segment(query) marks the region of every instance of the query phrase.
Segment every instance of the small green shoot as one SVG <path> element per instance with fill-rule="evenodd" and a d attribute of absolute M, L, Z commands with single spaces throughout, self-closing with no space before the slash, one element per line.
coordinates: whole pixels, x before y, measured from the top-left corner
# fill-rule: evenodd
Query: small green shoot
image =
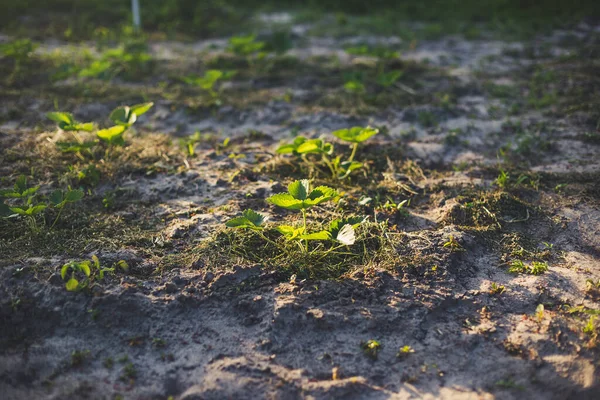
<path fill-rule="evenodd" d="M 534 261 L 529 265 L 525 264 L 522 260 L 513 260 L 510 264 L 508 272 L 511 273 L 518 273 L 534 275 L 540 275 L 544 273 L 548 270 L 548 266 L 547 262 Z"/>
<path fill-rule="evenodd" d="M 490 295 L 496 295 L 498 296 L 505 292 L 506 289 L 504 285 L 497 284 L 496 282 L 492 282 L 491 286 L 489 291 Z"/>
<path fill-rule="evenodd" d="M 361 347 L 365 355 L 370 358 L 374 360 L 376 360 L 378 356 L 378 354 L 382 347 L 381 343 L 379 341 L 372 339 L 369 340 L 363 343 L 361 343 Z"/>
<path fill-rule="evenodd" d="M 405 345 L 400 348 L 397 354 L 397 357 L 400 358 L 404 358 L 411 354 L 415 352 L 415 351 L 411 346 L 407 345 Z"/>
<path fill-rule="evenodd" d="M 448 248 L 449 249 L 453 252 L 465 250 L 463 248 L 453 235 L 449 235 L 448 240 L 443 245 L 444 248 Z"/>

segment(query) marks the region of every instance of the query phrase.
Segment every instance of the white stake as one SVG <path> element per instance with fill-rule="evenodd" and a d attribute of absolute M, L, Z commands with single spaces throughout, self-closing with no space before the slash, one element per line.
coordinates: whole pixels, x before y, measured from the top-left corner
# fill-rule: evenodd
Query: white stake
<path fill-rule="evenodd" d="M 132 0 L 132 6 L 133 24 L 137 31 L 138 30 L 139 30 L 141 25 L 140 10 L 139 4 L 139 0 Z"/>

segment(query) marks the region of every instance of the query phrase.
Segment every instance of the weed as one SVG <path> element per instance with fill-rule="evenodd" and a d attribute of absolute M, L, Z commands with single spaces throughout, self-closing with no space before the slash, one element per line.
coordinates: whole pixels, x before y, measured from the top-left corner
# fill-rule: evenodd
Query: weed
<path fill-rule="evenodd" d="M 120 379 L 124 381 L 133 381 L 137 376 L 137 371 L 133 363 L 129 362 L 123 367 Z"/>
<path fill-rule="evenodd" d="M 105 368 L 110 370 L 111 369 L 114 367 L 114 361 L 112 357 L 108 357 L 103 361 L 103 365 Z"/>
<path fill-rule="evenodd" d="M 372 339 L 369 340 L 363 343 L 361 343 L 361 347 L 365 355 L 370 358 L 374 360 L 376 360 L 378 356 L 378 354 L 382 347 L 381 343 L 379 341 Z"/>
<path fill-rule="evenodd" d="M 166 346 L 166 342 L 164 339 L 156 337 L 158 338 L 152 338 L 152 345 L 157 348 L 162 348 Z"/>

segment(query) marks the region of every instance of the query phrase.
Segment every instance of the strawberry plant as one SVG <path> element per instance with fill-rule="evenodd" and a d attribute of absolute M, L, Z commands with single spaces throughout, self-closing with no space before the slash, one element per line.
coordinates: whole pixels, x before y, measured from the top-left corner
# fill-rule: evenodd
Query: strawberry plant
<path fill-rule="evenodd" d="M 124 146 L 124 140 L 123 135 L 137 120 L 137 118 L 145 113 L 153 106 L 153 102 L 143 103 L 130 106 L 120 106 L 113 110 L 109 116 L 109 118 L 115 125 L 111 127 L 97 131 L 97 137 L 102 141 L 110 145 Z"/>
<path fill-rule="evenodd" d="M 126 272 L 129 268 L 127 263 L 123 260 L 118 261 L 113 267 L 101 267 L 98 257 L 96 255 L 92 255 L 91 260 L 77 261 L 72 261 L 63 265 L 60 272 L 62 280 L 66 281 L 65 286 L 68 291 L 79 291 L 87 288 L 91 288 L 96 280 L 102 280 L 107 273 L 111 274 L 116 272 L 117 269 L 121 269 Z"/>
<path fill-rule="evenodd" d="M 234 71 L 224 71 L 212 69 L 205 72 L 204 76 L 200 77 L 196 76 L 190 76 L 183 78 L 184 82 L 191 85 L 197 86 L 206 91 L 217 104 L 220 103 L 219 96 L 220 90 L 215 90 L 215 87 L 219 81 L 223 81 L 231 79 L 237 73 Z"/>

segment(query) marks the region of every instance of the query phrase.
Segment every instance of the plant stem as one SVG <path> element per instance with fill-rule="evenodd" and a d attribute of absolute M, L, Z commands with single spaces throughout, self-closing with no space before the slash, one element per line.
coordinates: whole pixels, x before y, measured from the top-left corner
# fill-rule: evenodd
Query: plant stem
<path fill-rule="evenodd" d="M 259 235 L 262 238 L 266 241 L 272 244 L 277 247 L 278 247 L 277 243 L 276 243 L 268 238 L 260 231 L 256 231 Z"/>
<path fill-rule="evenodd" d="M 304 229 L 303 234 L 306 234 L 306 211 L 305 209 L 301 209 L 303 218 L 303 227 Z M 305 239 L 305 251 L 308 252 L 308 241 L 309 240 Z"/>
<path fill-rule="evenodd" d="M 348 160 L 349 162 L 353 161 L 354 157 L 356 154 L 358 147 L 358 143 L 354 143 L 353 147 L 352 152 Z"/>
<path fill-rule="evenodd" d="M 62 211 L 64 207 L 64 206 L 60 208 L 58 213 L 52 225 L 51 225 L 50 229 L 54 229 L 53 228 L 56 224 L 58 220 L 61 215 Z"/>
<path fill-rule="evenodd" d="M 337 174 L 333 166 L 328 157 L 324 154 L 323 154 L 322 158 L 323 160 L 330 170 L 332 174 L 332 177 L 335 178 L 337 177 Z"/>

